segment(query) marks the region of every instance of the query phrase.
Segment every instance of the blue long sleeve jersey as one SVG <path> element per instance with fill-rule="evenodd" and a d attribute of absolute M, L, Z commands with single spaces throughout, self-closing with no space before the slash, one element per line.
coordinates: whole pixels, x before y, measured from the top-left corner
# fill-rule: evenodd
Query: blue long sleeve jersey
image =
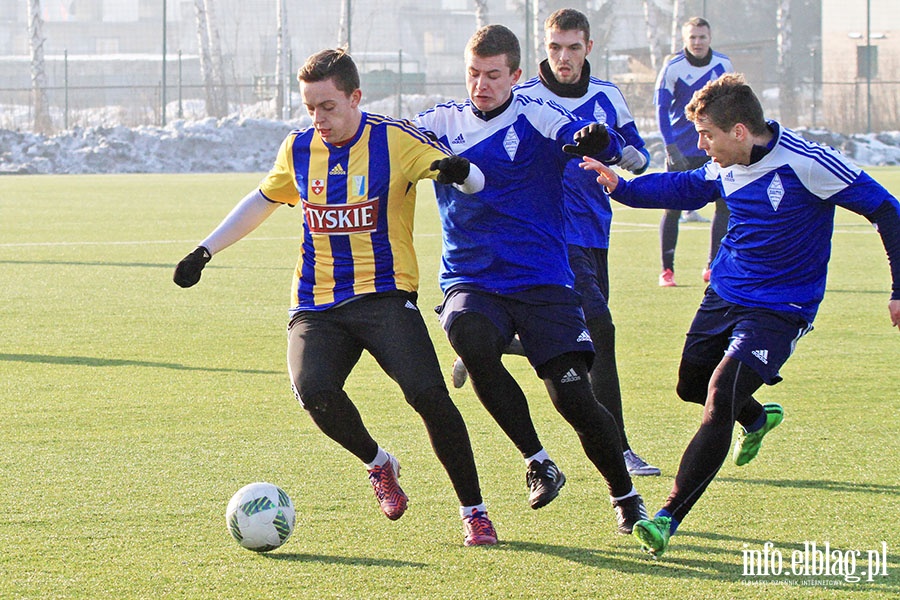
<path fill-rule="evenodd" d="M 674 144 L 685 157 L 702 157 L 706 154 L 696 146 L 698 137 L 693 125 L 687 118 L 684 112 L 694 93 L 707 83 L 718 78 L 725 73 L 734 71 L 729 57 L 710 49 L 708 57 L 701 59 L 689 59 L 685 50 L 668 59 L 657 78 L 654 100 L 660 132 L 666 145 Z"/>
<path fill-rule="evenodd" d="M 556 102 L 580 118 L 607 124 L 608 128 L 617 132 L 623 138 L 625 146 L 631 146 L 640 151 L 649 159 L 645 144 L 637 129 L 633 117 L 619 88 L 612 83 L 590 76 L 586 93 L 578 97 L 563 97 L 550 90 L 537 76 L 514 88 L 517 92 L 536 98 Z M 565 198 L 566 224 L 566 240 L 570 244 L 591 248 L 608 248 L 612 213 L 609 199 L 604 189 L 597 186 L 595 175 L 578 167 L 578 161 L 568 161 L 563 182 Z"/>
<path fill-rule="evenodd" d="M 741 305 L 798 313 L 809 322 L 813 321 L 824 294 L 836 205 L 865 216 L 876 225 L 888 254 L 893 282 L 893 299 L 900 298 L 900 204 L 888 191 L 834 149 L 809 142 L 774 122 L 769 122 L 776 134 L 770 149 L 761 159 L 746 166 L 738 165 L 722 168 L 713 161 L 693 171 L 650 174 L 627 181 L 621 178 L 611 197 L 629 206 L 643 208 L 697 209 L 722 196 L 731 212 L 727 233 L 712 264 L 711 287 L 726 301 Z"/>
<path fill-rule="evenodd" d="M 577 158 L 562 151 L 563 144 L 572 143 L 574 133 L 592 122 L 579 119 L 555 103 L 514 93 L 507 106 L 487 115 L 475 112 L 471 101 L 442 103 L 418 115 L 414 120 L 420 128 L 433 134 L 456 154 L 466 158 L 481 169 L 485 177 L 485 188 L 476 194 L 466 195 L 451 186 L 436 184 L 435 188 L 442 225 L 442 260 L 439 278 L 442 291 L 461 284 L 493 293 L 512 294 L 537 286 L 554 285 L 573 287 L 574 277 L 568 265 L 562 186 L 563 172 L 568 162 Z M 614 131 L 610 131 L 611 141 L 607 149 L 595 158 L 608 162 L 618 161 L 623 141 Z"/>

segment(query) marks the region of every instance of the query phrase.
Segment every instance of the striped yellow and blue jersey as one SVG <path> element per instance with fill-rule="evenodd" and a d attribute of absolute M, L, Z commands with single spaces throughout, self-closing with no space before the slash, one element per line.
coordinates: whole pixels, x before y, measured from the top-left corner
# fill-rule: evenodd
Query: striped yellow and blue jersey
<path fill-rule="evenodd" d="M 356 136 L 341 146 L 329 144 L 312 128 L 292 131 L 283 141 L 273 167 L 260 184 L 261 193 L 271 201 L 302 207 L 303 216 L 300 252 L 292 284 L 292 312 L 307 310 L 324 310 L 361 295 L 398 290 L 413 292 L 418 288 L 418 267 L 413 245 L 413 225 L 417 181 L 427 178 L 435 179 L 438 172 L 429 170 L 431 163 L 452 154 L 445 146 L 428 138 L 409 122 L 364 112 Z"/>

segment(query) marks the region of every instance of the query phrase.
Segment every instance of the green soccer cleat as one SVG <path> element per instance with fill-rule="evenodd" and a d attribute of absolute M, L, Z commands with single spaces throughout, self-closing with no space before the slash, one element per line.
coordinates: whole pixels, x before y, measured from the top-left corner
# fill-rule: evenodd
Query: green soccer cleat
<path fill-rule="evenodd" d="M 633 534 L 640 542 L 643 550 L 649 553 L 654 558 L 658 558 L 662 556 L 667 549 L 670 537 L 671 517 L 659 516 L 649 520 L 641 520 L 634 524 Z"/>
<path fill-rule="evenodd" d="M 759 451 L 764 436 L 783 422 L 784 414 L 782 406 L 776 403 L 768 403 L 763 406 L 766 416 L 766 421 L 762 428 L 757 431 L 748 433 L 741 428 L 734 448 L 733 457 L 734 461 L 737 466 L 742 466 L 748 463 L 755 458 Z"/>

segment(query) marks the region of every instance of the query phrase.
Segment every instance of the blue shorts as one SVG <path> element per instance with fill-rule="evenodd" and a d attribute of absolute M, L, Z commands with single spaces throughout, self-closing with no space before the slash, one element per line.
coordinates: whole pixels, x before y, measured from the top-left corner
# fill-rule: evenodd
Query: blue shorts
<path fill-rule="evenodd" d="M 734 358 L 753 369 L 768 386 L 782 381 L 779 371 L 793 352 L 798 340 L 813 329 L 812 325 L 797 314 L 761 308 L 747 307 L 726 302 L 709 287 L 690 327 L 682 354 L 683 360 L 700 365 L 717 365 L 725 355 Z"/>
<path fill-rule="evenodd" d="M 585 319 L 589 320 L 606 315 L 609 311 L 608 302 L 609 296 L 608 249 L 602 248 L 591 248 L 574 245 L 568 245 L 568 258 L 570 266 L 575 276 L 575 290 L 581 297 L 581 303 L 584 313 Z"/>
<path fill-rule="evenodd" d="M 594 350 L 577 294 L 571 289 L 561 286 L 541 286 L 518 293 L 500 295 L 469 288 L 463 285 L 454 287 L 447 291 L 442 304 L 437 309 L 443 329 L 448 332 L 456 318 L 467 312 L 476 312 L 488 318 L 498 329 L 506 345 L 518 334 L 527 358 L 532 366 L 536 369 L 556 357 L 569 352 L 585 353 L 588 366 L 592 363 Z"/>

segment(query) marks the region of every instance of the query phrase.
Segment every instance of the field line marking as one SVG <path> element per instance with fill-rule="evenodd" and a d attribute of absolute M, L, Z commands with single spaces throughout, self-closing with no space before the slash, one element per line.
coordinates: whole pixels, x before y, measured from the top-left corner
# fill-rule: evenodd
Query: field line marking
<path fill-rule="evenodd" d="M 85 241 L 23 242 L 0 243 L 0 248 L 39 247 L 92 246 L 112 246 L 160 244 L 196 244 L 198 240 L 135 240 L 131 241 Z M 621 233 L 643 233 L 649 230 L 658 231 L 659 224 L 629 223 L 625 224 L 613 224 L 610 232 Z M 843 229 L 836 227 L 833 234 L 868 234 L 877 233 L 873 228 L 863 228 Z M 241 242 L 250 241 L 276 241 L 297 240 L 297 236 L 289 236 L 285 237 L 250 237 L 240 240 Z M 439 237 L 440 233 L 415 233 L 414 238 L 422 238 Z M 686 226 L 682 224 L 679 228 L 685 230 L 708 229 L 709 225 L 693 226 Z"/>

